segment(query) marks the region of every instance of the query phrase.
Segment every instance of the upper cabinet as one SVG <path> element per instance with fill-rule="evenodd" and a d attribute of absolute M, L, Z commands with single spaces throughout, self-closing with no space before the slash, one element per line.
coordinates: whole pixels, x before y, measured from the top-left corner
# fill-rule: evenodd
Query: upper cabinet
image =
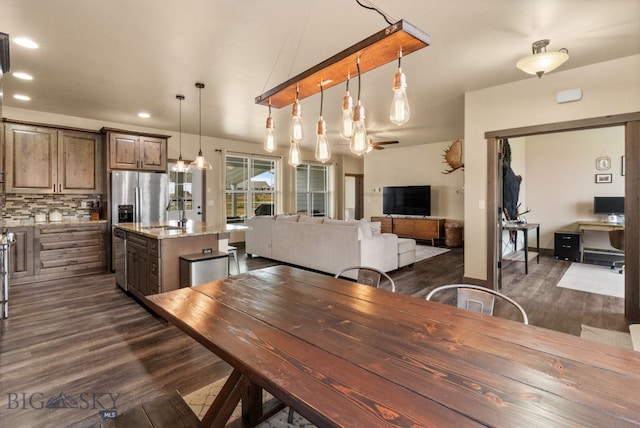
<path fill-rule="evenodd" d="M 108 165 L 110 170 L 117 169 L 130 170 L 167 172 L 167 146 L 168 136 L 148 134 L 104 128 L 102 130 L 106 137 L 107 147 Z"/>
<path fill-rule="evenodd" d="M 92 132 L 57 128 L 19 123 L 6 122 L 5 127 L 5 168 L 6 192 L 11 193 L 70 194 L 101 194 L 103 190 L 102 140 L 99 134 Z"/>

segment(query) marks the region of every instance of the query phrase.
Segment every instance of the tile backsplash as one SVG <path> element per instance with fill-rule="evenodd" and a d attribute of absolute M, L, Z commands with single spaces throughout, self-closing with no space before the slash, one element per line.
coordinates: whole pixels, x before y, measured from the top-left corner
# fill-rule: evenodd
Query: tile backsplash
<path fill-rule="evenodd" d="M 86 219 L 90 218 L 91 212 L 90 210 L 91 202 L 100 202 L 101 214 L 101 219 L 103 216 L 102 212 L 104 201 L 100 201 L 100 195 L 62 194 L 40 195 L 42 194 L 12 194 L 8 193 L 3 197 L 2 218 L 3 221 L 24 221 L 33 220 L 36 213 L 48 213 L 53 210 L 57 210 L 62 213 L 63 217 L 74 217 L 80 219 Z M 81 207 L 84 201 L 86 208 Z"/>

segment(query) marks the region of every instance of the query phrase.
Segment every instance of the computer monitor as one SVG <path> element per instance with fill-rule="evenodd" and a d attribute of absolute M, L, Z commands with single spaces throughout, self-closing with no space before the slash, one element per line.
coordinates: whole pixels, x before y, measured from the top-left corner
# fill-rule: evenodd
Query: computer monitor
<path fill-rule="evenodd" d="M 595 196 L 594 199 L 594 214 L 615 214 L 617 215 L 624 214 L 624 196 Z"/>

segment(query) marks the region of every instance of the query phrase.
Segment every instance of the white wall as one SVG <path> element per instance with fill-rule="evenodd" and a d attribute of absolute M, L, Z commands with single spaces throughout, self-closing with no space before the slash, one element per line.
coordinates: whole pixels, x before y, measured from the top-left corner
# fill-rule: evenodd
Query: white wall
<path fill-rule="evenodd" d="M 465 277 L 483 280 L 487 278 L 485 249 L 487 245 L 486 214 L 485 206 L 487 195 L 487 152 L 485 132 L 528 126 L 640 111 L 640 54 L 628 57 L 565 71 L 556 71 L 542 77 L 523 77 L 521 81 L 467 93 L 465 97 L 465 176 L 464 214 L 465 224 Z M 583 91 L 583 100 L 560 105 L 555 102 L 555 95 L 558 91 L 580 87 Z"/>
<path fill-rule="evenodd" d="M 382 215 L 382 190 L 383 186 L 406 185 L 431 185 L 431 216 L 435 217 L 459 220 L 463 219 L 463 203 L 464 171 L 460 169 L 450 174 L 442 174 L 450 168 L 443 160 L 444 151 L 452 142 L 443 142 L 416 146 L 388 148 L 384 150 L 374 151 L 365 155 L 364 168 L 364 214 L 365 218 Z"/>

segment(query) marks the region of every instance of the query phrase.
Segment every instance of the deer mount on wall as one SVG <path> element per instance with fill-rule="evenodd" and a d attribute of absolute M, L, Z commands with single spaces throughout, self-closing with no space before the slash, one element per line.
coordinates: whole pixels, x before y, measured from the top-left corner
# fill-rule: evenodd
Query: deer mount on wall
<path fill-rule="evenodd" d="M 444 161 L 442 162 L 448 164 L 449 169 L 442 172 L 444 174 L 449 174 L 459 169 L 464 169 L 464 163 L 462 159 L 462 141 L 459 139 L 452 142 L 450 146 L 445 150 L 443 155 Z"/>

